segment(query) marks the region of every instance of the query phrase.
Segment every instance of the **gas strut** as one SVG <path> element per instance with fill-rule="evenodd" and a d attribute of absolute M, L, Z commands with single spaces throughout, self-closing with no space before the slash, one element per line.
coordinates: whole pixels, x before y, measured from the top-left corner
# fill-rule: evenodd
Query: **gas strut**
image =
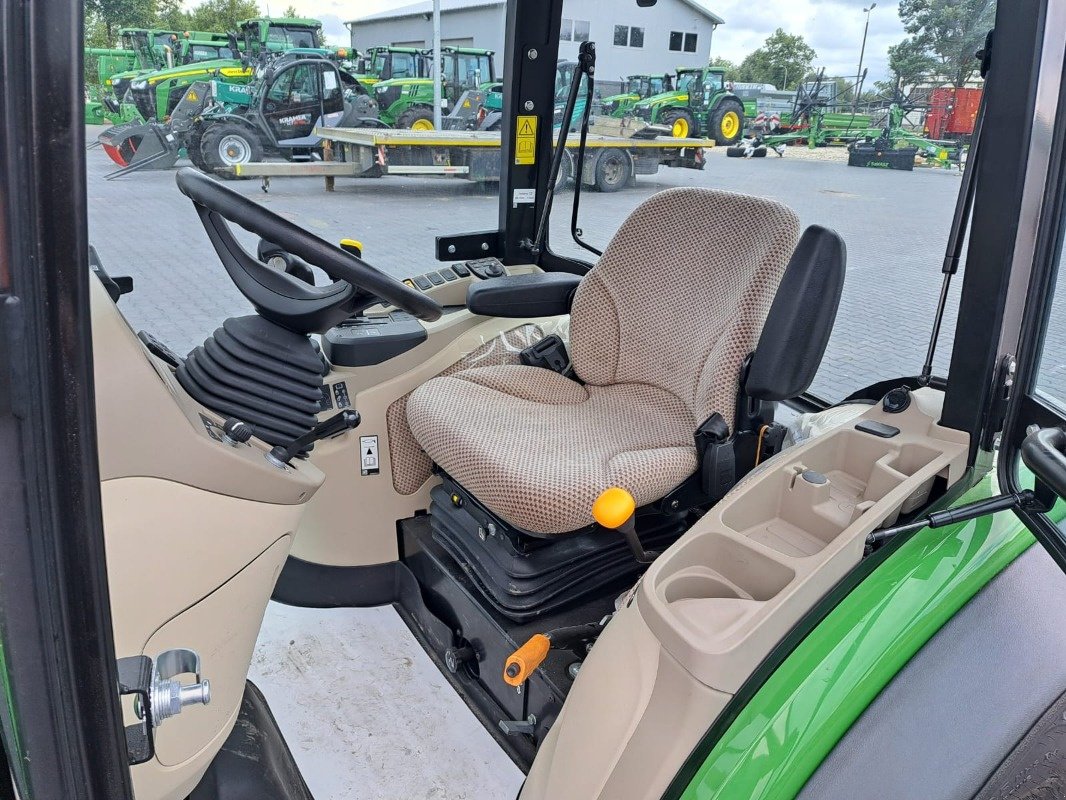
<path fill-rule="evenodd" d="M 982 93 L 958 198 L 950 230 L 942 269 L 943 279 L 926 358 L 917 382 L 922 386 L 927 386 L 931 381 L 934 357 L 947 302 L 952 277 L 956 274 L 960 264 L 963 246 L 971 216 L 976 189 L 975 173 L 977 168 L 981 136 L 985 113 L 985 93 Z M 975 55 L 981 62 L 980 72 L 982 79 L 986 78 L 991 64 L 992 41 L 993 31 L 986 34 L 985 47 Z"/>
<path fill-rule="evenodd" d="M 560 123 L 560 130 L 549 171 L 547 193 L 531 250 L 535 258 L 540 254 L 546 233 L 554 197 L 556 183 L 566 149 L 570 123 L 579 93 L 582 77 L 587 79 L 586 101 L 582 119 L 578 152 L 574 168 L 575 193 L 571 223 L 571 234 L 577 244 L 599 256 L 602 252 L 581 240 L 577 223 L 586 139 L 594 92 L 595 42 L 587 41 L 580 44 L 578 59 L 578 65 L 574 72 Z"/>

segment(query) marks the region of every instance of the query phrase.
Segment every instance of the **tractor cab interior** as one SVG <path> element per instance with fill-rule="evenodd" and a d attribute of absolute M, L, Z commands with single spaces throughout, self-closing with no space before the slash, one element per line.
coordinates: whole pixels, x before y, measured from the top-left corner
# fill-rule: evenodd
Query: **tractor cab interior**
<path fill-rule="evenodd" d="M 114 781 L 140 800 L 309 799 L 309 794 L 264 697 L 247 679 L 269 602 L 312 608 L 394 607 L 417 641 L 502 750 L 526 773 L 519 800 L 679 798 L 713 737 L 831 607 L 908 537 L 969 491 L 1007 412 L 1007 397 L 974 398 L 1014 368 L 991 357 L 981 378 L 899 378 L 862 388 L 834 407 L 811 408 L 809 394 L 839 316 L 849 245 L 827 218 L 803 225 L 796 208 L 756 195 L 690 185 L 654 192 L 630 210 L 593 264 L 552 247 L 550 218 L 567 132 L 552 133 L 557 103 L 591 88 L 593 46 L 583 41 L 578 64 L 557 58 L 563 0 L 508 0 L 498 227 L 436 236 L 435 265 L 399 279 L 351 240 L 336 244 L 212 176 L 187 167 L 176 172 L 176 188 L 191 204 L 226 275 L 253 312 L 217 319 L 217 329 L 184 355 L 123 317 L 121 300 L 131 287 L 93 255 L 82 323 L 91 340 L 86 411 L 97 433 L 90 476 L 99 498 L 104 645 L 113 642 L 119 695 L 110 720 L 131 766 Z M 976 188 L 964 177 L 951 245 L 961 252 Z M 990 332 L 965 296 L 958 334 L 976 348 Z M 280 68 L 291 101 L 303 69 L 319 94 L 326 71 L 298 62 Z M 522 123 L 534 130 L 535 158 L 517 158 Z M 802 431 L 787 424 L 798 408 L 812 413 Z M 578 242 L 579 188 L 574 192 L 571 231 Z M 974 225 L 972 248 L 992 230 Z M 1048 459 L 1066 445 L 1043 442 Z M 932 326 L 935 350 L 944 301 Z"/>

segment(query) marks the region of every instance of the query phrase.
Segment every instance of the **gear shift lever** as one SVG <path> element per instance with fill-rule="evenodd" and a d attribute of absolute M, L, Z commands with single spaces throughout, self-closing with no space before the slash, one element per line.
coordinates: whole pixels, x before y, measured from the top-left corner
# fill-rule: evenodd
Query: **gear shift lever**
<path fill-rule="evenodd" d="M 332 437 L 358 426 L 362 419 L 357 411 L 349 409 L 341 412 L 319 423 L 309 431 L 286 445 L 277 445 L 266 454 L 266 459 L 279 468 L 283 468 L 288 465 L 291 460 L 318 440 Z"/>
<path fill-rule="evenodd" d="M 623 535 L 635 558 L 639 563 L 650 564 L 659 556 L 658 552 L 644 550 L 635 529 L 635 500 L 629 492 L 619 487 L 611 487 L 604 491 L 593 504 L 592 513 L 597 523 L 606 528 L 619 531 Z"/>

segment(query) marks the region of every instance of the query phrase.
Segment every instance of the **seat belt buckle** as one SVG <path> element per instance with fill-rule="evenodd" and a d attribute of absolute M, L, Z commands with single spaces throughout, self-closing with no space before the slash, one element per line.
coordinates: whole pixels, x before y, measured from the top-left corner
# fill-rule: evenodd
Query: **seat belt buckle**
<path fill-rule="evenodd" d="M 736 482 L 736 460 L 733 440 L 730 436 L 728 426 L 721 414 L 716 412 L 697 429 L 695 436 L 696 447 L 700 457 L 702 488 L 711 503 L 715 503 L 724 497 Z"/>
<path fill-rule="evenodd" d="M 521 351 L 519 355 L 520 361 L 523 365 L 543 368 L 551 370 L 568 377 L 571 372 L 571 362 L 565 344 L 558 335 L 553 334 L 544 338 Z"/>

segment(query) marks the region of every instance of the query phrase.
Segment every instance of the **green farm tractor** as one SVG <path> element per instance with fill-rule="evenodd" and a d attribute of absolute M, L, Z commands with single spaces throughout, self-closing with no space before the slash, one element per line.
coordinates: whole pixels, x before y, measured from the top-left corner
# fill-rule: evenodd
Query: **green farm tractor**
<path fill-rule="evenodd" d="M 417 130 L 432 130 L 434 126 L 433 104 L 434 100 L 433 81 L 431 75 L 432 51 L 419 51 L 423 59 L 422 74 L 379 80 L 374 86 L 375 97 L 379 107 L 381 122 L 394 127 Z M 444 47 L 441 52 L 442 104 L 445 109 L 454 109 L 466 91 L 483 91 L 495 82 L 493 50 L 457 47 Z"/>
<path fill-rule="evenodd" d="M 672 82 L 672 76 L 629 75 L 622 83 L 619 93 L 603 98 L 601 102 L 601 113 L 614 117 L 623 117 L 632 112 L 634 105 L 641 100 L 660 94 L 667 91 Z"/>
<path fill-rule="evenodd" d="M 165 124 L 153 121 L 139 125 L 117 126 L 99 136 L 105 152 L 121 169 L 107 177 L 112 178 L 140 169 L 166 169 L 173 166 L 183 151 L 198 169 L 230 177 L 233 166 L 263 159 L 263 155 L 280 155 L 289 160 L 310 160 L 319 148 L 320 141 L 313 131 L 320 125 L 336 127 L 362 126 L 376 121 L 377 107 L 364 86 L 334 58 L 325 57 L 314 49 L 294 49 L 273 56 L 256 68 L 253 80 L 245 85 L 209 78 L 191 84 Z"/>
<path fill-rule="evenodd" d="M 272 54 L 297 49 L 325 56 L 329 53 L 322 48 L 321 23 L 315 19 L 295 18 L 258 18 L 240 22 L 239 37 L 232 37 L 230 47 L 222 51 L 225 57 L 174 66 L 143 75 L 132 81 L 129 88 L 130 98 L 143 118 L 164 121 L 181 99 L 186 89 L 195 82 L 210 79 L 244 85 L 253 79 L 255 61 L 262 63 Z M 240 52 L 233 52 L 235 44 Z"/>
<path fill-rule="evenodd" d="M 675 137 L 705 136 L 714 139 L 718 145 L 732 145 L 741 138 L 744 125 L 744 106 L 740 99 L 725 87 L 724 68 L 709 67 L 677 69 L 675 88 L 636 102 L 631 110 L 634 115 L 648 123 L 668 126 Z"/>

